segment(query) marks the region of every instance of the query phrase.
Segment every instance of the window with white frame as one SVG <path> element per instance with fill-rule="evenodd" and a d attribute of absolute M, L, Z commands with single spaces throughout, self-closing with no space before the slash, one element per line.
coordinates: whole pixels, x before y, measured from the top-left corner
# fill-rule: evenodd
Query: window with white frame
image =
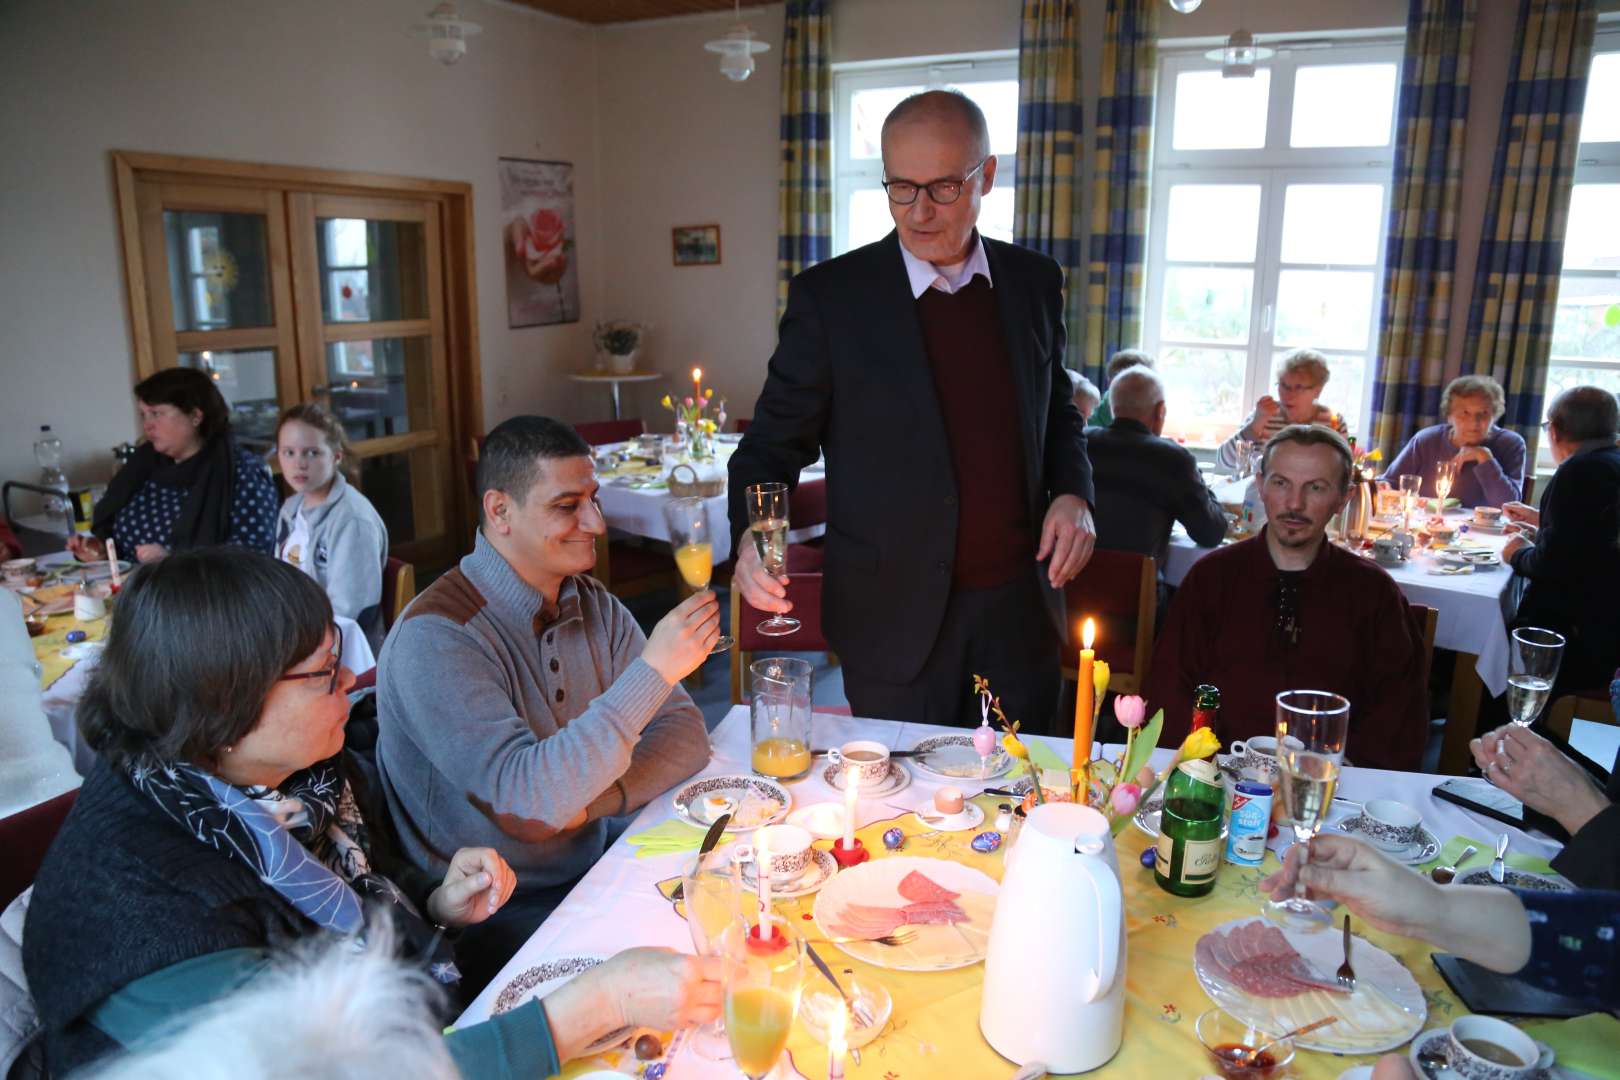
<path fill-rule="evenodd" d="M 1568 218 L 1548 374 L 1545 389 L 1545 408 L 1563 390 L 1580 385 L 1595 385 L 1620 393 L 1620 115 L 1613 106 L 1620 98 L 1620 28 L 1606 29 L 1597 37 L 1584 106 L 1577 165 Z M 1540 440 L 1537 464 L 1545 470 L 1554 467 L 1546 439 Z"/>
<path fill-rule="evenodd" d="M 833 251 L 836 255 L 882 238 L 894 227 L 883 187 L 880 133 L 885 116 L 905 97 L 929 89 L 958 90 L 976 102 L 986 114 L 997 170 L 992 191 L 984 198 L 978 226 L 984 235 L 1009 242 L 1012 238 L 1014 178 L 1016 174 L 1018 92 L 1016 52 L 995 52 L 948 58 L 834 64 L 833 170 Z"/>
<path fill-rule="evenodd" d="M 1215 446 L 1239 427 L 1258 398 L 1274 391 L 1280 358 L 1297 347 L 1315 348 L 1327 357 L 1331 376 L 1320 400 L 1344 416 L 1351 434 L 1366 434 L 1378 321 L 1402 49 L 1399 40 L 1361 41 L 1282 48 L 1250 78 L 1223 78 L 1219 63 L 1196 51 L 1162 51 L 1155 123 L 1143 347 L 1157 356 L 1169 403 L 1166 433 L 1196 446 Z"/>

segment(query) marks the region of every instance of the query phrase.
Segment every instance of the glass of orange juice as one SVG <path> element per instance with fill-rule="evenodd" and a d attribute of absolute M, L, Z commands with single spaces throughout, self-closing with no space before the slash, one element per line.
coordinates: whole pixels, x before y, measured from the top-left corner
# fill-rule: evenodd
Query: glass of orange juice
<path fill-rule="evenodd" d="M 812 758 L 811 745 L 813 666 L 805 660 L 788 658 L 767 658 L 755 661 L 750 666 L 752 751 L 751 764 L 756 773 L 782 780 L 796 780 L 808 774 Z"/>
<path fill-rule="evenodd" d="M 733 1058 L 741 1072 L 752 1080 L 760 1080 L 773 1075 L 787 1043 L 798 1008 L 805 976 L 805 940 L 790 926 L 774 920 L 754 927 L 740 922 L 727 927 L 722 936 L 724 963 L 724 1020 Z"/>
<path fill-rule="evenodd" d="M 697 497 L 683 497 L 670 499 L 663 507 L 677 568 L 685 584 L 696 593 L 709 588 L 713 570 L 713 550 L 705 500 Z M 734 644 L 734 638 L 723 633 L 711 650 L 711 655 L 729 650 Z"/>

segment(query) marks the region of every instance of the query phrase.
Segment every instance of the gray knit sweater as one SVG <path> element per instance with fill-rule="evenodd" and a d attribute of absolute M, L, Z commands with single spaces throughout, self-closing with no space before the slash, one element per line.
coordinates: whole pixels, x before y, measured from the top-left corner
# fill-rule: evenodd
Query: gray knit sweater
<path fill-rule="evenodd" d="M 419 866 L 440 874 L 458 847 L 493 846 L 514 867 L 520 892 L 575 880 L 599 858 L 605 849 L 605 817 L 634 811 L 707 764 L 710 751 L 702 716 L 683 688 L 670 686 L 641 658 L 646 639 L 627 609 L 596 580 L 581 575 L 563 581 L 555 618 L 542 617 L 542 597 L 520 578 L 480 532 L 474 551 L 414 600 L 390 632 L 378 662 L 379 764 L 386 796 L 405 854 Z M 588 822 L 572 831 L 561 829 L 584 808 Z"/>

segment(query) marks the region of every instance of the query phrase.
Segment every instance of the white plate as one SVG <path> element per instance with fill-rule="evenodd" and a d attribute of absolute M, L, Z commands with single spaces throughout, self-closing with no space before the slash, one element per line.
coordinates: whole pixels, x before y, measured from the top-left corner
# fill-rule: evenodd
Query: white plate
<path fill-rule="evenodd" d="M 925 828 L 936 831 L 947 832 L 955 832 L 974 829 L 986 820 L 983 808 L 971 801 L 965 801 L 963 811 L 955 815 L 941 815 L 930 801 L 927 805 L 913 812 L 914 819 Z M 923 814 L 928 814 L 932 821 L 925 818 Z"/>
<path fill-rule="evenodd" d="M 910 760 L 923 772 L 949 779 L 989 780 L 1005 775 L 1012 767 L 1012 758 L 998 742 L 994 752 L 986 759 L 981 759 L 973 747 L 972 735 L 935 735 L 919 741 L 914 748 L 917 754 Z M 980 771 L 984 763 L 988 763 L 989 771 Z"/>
<path fill-rule="evenodd" d="M 816 896 L 813 912 L 817 926 L 826 938 L 837 936 L 828 930 L 828 920 L 836 924 L 838 914 L 850 903 L 895 907 L 908 903 L 897 891 L 898 883 L 911 871 L 919 871 L 942 887 L 962 894 L 954 901 L 970 916 L 969 922 L 960 924 L 907 926 L 902 929 L 916 931 L 916 938 L 903 946 L 887 946 L 867 941 L 834 942 L 841 951 L 875 966 L 904 971 L 940 971 L 966 967 L 983 960 L 987 949 L 992 915 L 1000 884 L 979 870 L 947 860 L 895 855 L 855 865 L 837 874 Z"/>
<path fill-rule="evenodd" d="M 700 806 L 704 796 L 717 795 L 732 799 L 736 806 L 728 831 L 742 833 L 782 820 L 791 808 L 792 798 L 786 788 L 770 780 L 749 775 L 729 775 L 694 780 L 683 786 L 674 794 L 673 801 L 676 815 L 689 824 L 705 830 L 711 824 Z"/>
<path fill-rule="evenodd" d="M 1403 849 L 1392 850 L 1378 846 L 1358 827 L 1363 817 L 1359 814 L 1355 814 L 1332 826 L 1336 830 L 1363 840 L 1387 857 L 1410 866 L 1416 866 L 1433 860 L 1440 853 L 1441 843 L 1435 834 L 1424 825 L 1419 824 L 1419 839 Z"/>
<path fill-rule="evenodd" d="M 491 1006 L 491 1016 L 503 1014 L 535 998 L 542 998 L 583 972 L 601 964 L 605 958 L 600 956 L 577 956 L 545 961 L 524 970 L 507 983 Z M 636 1029 L 627 1027 L 609 1033 L 584 1049 L 582 1054 L 596 1054 L 626 1042 L 636 1033 Z"/>
<path fill-rule="evenodd" d="M 811 860 L 800 874 L 790 879 L 771 878 L 771 895 L 773 899 L 792 898 L 810 894 L 822 888 L 837 872 L 837 863 L 830 852 L 812 848 Z M 752 861 L 739 861 L 743 886 L 747 892 L 755 892 L 758 888 L 757 867 Z"/>
<path fill-rule="evenodd" d="M 1330 1014 L 1340 1017 L 1339 1021 L 1295 1041 L 1300 1048 L 1346 1054 L 1381 1053 L 1401 1046 L 1421 1030 L 1428 1013 L 1423 993 L 1413 976 L 1398 959 L 1357 935 L 1352 950 L 1357 979 L 1356 991 L 1348 994 L 1315 989 L 1288 997 L 1268 998 L 1249 994 L 1208 969 L 1194 956 L 1194 971 L 1205 992 L 1221 1008 L 1241 1022 L 1272 1031 L 1288 1031 Z M 1339 932 L 1298 932 L 1282 930 L 1289 943 L 1318 974 L 1330 979 L 1343 959 L 1342 936 Z M 1252 915 L 1225 923 L 1215 929 L 1225 931 L 1264 918 Z"/>
<path fill-rule="evenodd" d="M 912 775 L 906 767 L 891 759 L 889 774 L 884 780 L 875 785 L 862 785 L 859 791 L 860 798 L 885 798 L 907 787 L 912 781 Z M 847 774 L 845 770 L 836 765 L 829 763 L 824 770 L 823 781 L 841 793 L 844 791 Z"/>
<path fill-rule="evenodd" d="M 1572 891 L 1572 886 L 1562 880 L 1555 877 L 1530 873 L 1505 866 L 1505 878 L 1503 883 L 1506 887 L 1549 892 L 1565 892 Z M 1471 885 L 1489 885 L 1494 884 L 1489 875 L 1489 867 L 1480 867 L 1458 874 L 1452 884 Z"/>

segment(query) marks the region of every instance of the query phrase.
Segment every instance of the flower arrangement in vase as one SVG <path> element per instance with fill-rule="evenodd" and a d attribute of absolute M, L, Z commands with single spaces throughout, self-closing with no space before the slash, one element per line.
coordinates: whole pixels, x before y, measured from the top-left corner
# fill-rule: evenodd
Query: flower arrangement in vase
<path fill-rule="evenodd" d="M 608 366 L 617 374 L 628 374 L 634 371 L 637 358 L 648 327 L 643 323 L 627 320 L 611 320 L 596 323 L 593 333 L 593 340 L 599 359 L 606 357 Z"/>
<path fill-rule="evenodd" d="M 667 394 L 662 398 L 661 405 L 675 414 L 677 436 L 686 442 L 690 449 L 690 456 L 695 460 L 708 460 L 714 456 L 714 440 L 726 418 L 726 401 L 724 397 L 716 398 L 712 388 L 699 390 L 699 384 L 694 380 L 694 394 L 678 400 Z M 714 417 L 708 416 L 710 405 L 714 405 Z"/>

